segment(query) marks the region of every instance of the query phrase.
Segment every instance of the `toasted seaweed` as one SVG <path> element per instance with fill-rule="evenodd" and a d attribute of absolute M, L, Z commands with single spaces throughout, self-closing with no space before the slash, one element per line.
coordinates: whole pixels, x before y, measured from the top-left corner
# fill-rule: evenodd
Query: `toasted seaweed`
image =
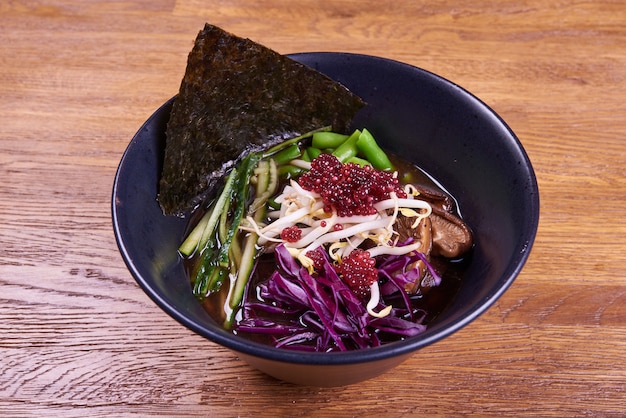
<path fill-rule="evenodd" d="M 183 215 L 202 202 L 210 192 L 217 179 L 245 154 L 267 148 L 286 139 L 329 125 L 336 131 L 346 132 L 354 115 L 365 103 L 342 85 L 314 70 L 248 39 L 240 38 L 208 23 L 199 33 L 188 59 L 187 67 L 167 125 L 164 164 L 159 186 L 159 202 L 165 214 Z"/>

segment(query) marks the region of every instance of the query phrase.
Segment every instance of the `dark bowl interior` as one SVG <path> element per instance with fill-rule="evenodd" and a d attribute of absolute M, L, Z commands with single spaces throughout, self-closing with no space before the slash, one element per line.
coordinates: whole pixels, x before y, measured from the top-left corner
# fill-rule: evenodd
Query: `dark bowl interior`
<path fill-rule="evenodd" d="M 424 169 L 443 184 L 458 200 L 463 216 L 475 233 L 475 251 L 457 296 L 448 308 L 419 336 L 377 348 L 344 353 L 304 353 L 278 349 L 241 339 L 224 330 L 210 318 L 192 295 L 177 255 L 177 248 L 183 237 L 186 220 L 163 215 L 156 200 L 165 140 L 164 134 L 172 103 L 168 101 L 149 118 L 133 138 L 122 159 L 114 182 L 112 212 L 115 235 L 122 255 L 130 271 L 144 291 L 166 312 L 186 327 L 214 342 L 233 350 L 251 365 L 277 378 L 296 383 L 320 386 L 335 386 L 349 384 L 373 377 L 401 363 L 416 350 L 446 337 L 472 321 L 496 301 L 518 275 L 529 254 L 537 230 L 539 214 L 539 198 L 536 180 L 530 161 L 516 136 L 490 108 L 464 89 L 427 71 L 399 62 L 369 56 L 341 53 L 301 53 L 291 57 L 336 79 L 369 103 L 355 118 L 354 127 L 367 127 L 387 150 L 400 155 Z"/>

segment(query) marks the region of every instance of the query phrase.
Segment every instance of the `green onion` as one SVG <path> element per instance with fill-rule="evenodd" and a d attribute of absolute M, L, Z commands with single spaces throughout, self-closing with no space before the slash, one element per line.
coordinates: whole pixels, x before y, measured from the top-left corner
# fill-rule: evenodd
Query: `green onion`
<path fill-rule="evenodd" d="M 347 140 L 350 136 L 332 132 L 315 132 L 312 137 L 312 147 L 320 149 L 337 148 Z"/>
<path fill-rule="evenodd" d="M 268 199 L 267 203 L 269 208 L 276 210 L 280 209 L 281 205 L 280 203 L 276 202 L 277 201 L 273 198 L 269 199 Z"/>
<path fill-rule="evenodd" d="M 245 209 L 245 207 L 249 192 L 249 181 L 253 168 L 256 164 L 259 158 L 257 154 L 251 154 L 244 159 L 240 165 L 240 169 L 241 173 L 237 180 L 236 186 L 234 192 L 234 200 L 237 205 L 233 213 L 228 230 L 227 235 L 222 240 L 220 249 L 219 262 L 221 267 L 228 268 L 228 259 L 229 248 L 239 228 Z"/>
<path fill-rule="evenodd" d="M 280 178 L 293 178 L 297 177 L 305 171 L 301 168 L 291 165 L 283 165 L 278 168 L 278 173 Z"/>
<path fill-rule="evenodd" d="M 389 171 L 393 170 L 393 166 L 385 152 L 381 149 L 370 132 L 364 128 L 356 143 L 357 148 L 376 169 L 383 171 Z"/>
<path fill-rule="evenodd" d="M 307 155 L 308 155 L 310 159 L 309 162 L 318 157 L 322 152 L 322 150 L 318 148 L 313 147 L 309 147 L 306 149 Z"/>
<path fill-rule="evenodd" d="M 252 231 L 246 238 L 242 252 L 241 263 L 238 269 L 236 278 L 229 293 L 229 298 L 228 305 L 230 309 L 223 326 L 228 329 L 232 326 L 232 322 L 237 309 L 241 303 L 248 282 L 252 273 L 258 250 L 256 245 L 258 240 L 258 235 Z M 266 213 L 266 203 L 270 196 L 275 193 L 278 185 L 277 176 L 277 170 L 273 161 L 267 161 L 261 160 L 258 164 L 257 168 L 255 172 L 257 176 L 256 191 L 257 198 L 250 207 L 248 215 L 253 217 L 254 221 L 259 223 L 264 220 Z"/>
<path fill-rule="evenodd" d="M 204 224 L 204 227 L 201 234 L 193 231 L 189 236 L 193 235 L 192 239 L 188 239 L 179 247 L 179 251 L 185 255 L 189 255 L 196 249 L 204 250 L 210 237 L 213 233 L 224 208 L 230 200 L 231 194 L 237 173 L 237 169 L 235 167 L 230 173 L 226 180 L 225 184 L 219 197 L 213 206 L 213 208 L 210 215 Z"/>
<path fill-rule="evenodd" d="M 268 157 L 293 144 L 295 144 L 305 139 L 310 137 L 317 132 L 329 131 L 331 128 L 331 126 L 327 126 L 311 131 L 296 137 L 292 138 L 274 146 L 262 154 L 262 158 Z"/>
<path fill-rule="evenodd" d="M 355 130 L 353 134 L 344 142 L 337 148 L 332 153 L 340 162 L 344 163 L 351 158 L 357 156 L 358 150 L 356 144 L 362 131 Z"/>
<path fill-rule="evenodd" d="M 216 271 L 215 266 L 215 257 L 216 253 L 215 248 L 208 246 L 202 254 L 198 261 L 194 270 L 195 273 L 193 277 L 193 294 L 198 297 L 205 297 L 209 291 L 209 284 L 211 281 L 212 274 Z"/>
<path fill-rule="evenodd" d="M 286 164 L 292 160 L 299 158 L 301 155 L 301 150 L 297 144 L 293 144 L 273 155 L 274 162 L 279 165 Z"/>
<path fill-rule="evenodd" d="M 357 164 L 362 167 L 367 165 L 372 166 L 372 164 L 367 160 L 357 157 L 352 157 L 346 162 L 350 163 L 354 163 Z"/>
<path fill-rule="evenodd" d="M 201 219 L 189 234 L 183 242 L 179 248 L 179 252 L 184 256 L 189 257 L 197 248 L 201 239 L 207 224 L 212 215 L 213 209 L 211 209 L 205 213 Z"/>
<path fill-rule="evenodd" d="M 252 170 L 259 158 L 257 154 L 251 154 L 244 159 L 229 175 L 222 193 L 213 207 L 203 234 L 207 238 L 201 249 L 199 263 L 194 274 L 194 294 L 199 297 L 204 297 L 219 290 L 227 274 L 227 270 L 230 266 L 229 257 L 231 244 L 238 231 L 241 220 L 245 210 L 249 187 L 249 181 Z M 211 228 L 211 222 L 219 223 Z M 235 206 L 231 212 L 231 205 Z"/>

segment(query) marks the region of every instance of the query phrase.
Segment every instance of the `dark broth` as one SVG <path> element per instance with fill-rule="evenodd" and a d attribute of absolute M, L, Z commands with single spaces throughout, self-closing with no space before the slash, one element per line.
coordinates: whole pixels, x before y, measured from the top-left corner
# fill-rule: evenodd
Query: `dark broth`
<path fill-rule="evenodd" d="M 423 287 L 421 293 L 410 297 L 414 311 L 424 313 L 420 323 L 427 325 L 440 315 L 452 301 L 459 290 L 463 275 L 471 256 L 471 252 L 460 259 L 451 260 L 440 257 L 431 257 L 431 264 L 442 278 L 441 285 L 433 287 Z M 456 201 L 442 186 L 423 170 L 396 156 L 390 154 L 390 158 L 398 172 L 402 183 L 408 183 L 437 190 L 450 196 L 455 203 L 456 213 L 460 217 Z M 273 253 L 267 253 L 259 255 L 255 269 L 248 286 L 244 301 L 253 302 L 259 302 L 258 293 L 258 285 L 267 279 L 276 268 L 276 264 Z M 216 322 L 223 323 L 225 319 L 225 308 L 228 309 L 227 296 L 231 284 L 226 280 L 220 291 L 210 295 L 202 300 L 203 307 Z M 273 344 L 270 338 L 262 335 L 247 333 L 239 333 L 242 337 L 262 343 Z M 196 261 L 193 257 L 184 261 L 186 273 L 190 278 Z M 199 220 L 202 213 L 195 213 L 190 222 L 190 228 Z M 387 341 L 383 336 L 380 340 L 384 343 L 399 339 L 394 336 Z M 240 314 L 235 318 L 240 321 Z M 397 299 L 400 303 L 400 295 Z"/>

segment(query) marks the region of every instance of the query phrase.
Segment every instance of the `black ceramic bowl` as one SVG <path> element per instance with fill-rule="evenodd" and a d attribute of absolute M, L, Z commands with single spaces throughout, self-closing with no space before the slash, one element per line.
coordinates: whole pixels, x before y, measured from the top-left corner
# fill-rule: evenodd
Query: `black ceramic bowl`
<path fill-rule="evenodd" d="M 516 136 L 498 116 L 481 101 L 460 87 L 436 75 L 412 66 L 382 58 L 342 53 L 303 53 L 292 55 L 294 59 L 314 68 L 340 82 L 367 101 L 368 105 L 355 118 L 354 127 L 367 127 L 385 148 L 411 161 L 435 177 L 457 198 L 464 217 L 475 233 L 475 251 L 458 294 L 452 303 L 421 335 L 377 348 L 343 353 L 304 353 L 275 348 L 251 342 L 227 332 L 211 319 L 193 296 L 177 255 L 177 248 L 183 238 L 186 220 L 163 215 L 156 200 L 164 147 L 164 134 L 172 103 L 168 101 L 151 116 L 133 138 L 122 159 L 114 182 L 112 208 L 114 230 L 121 253 L 130 271 L 144 291 L 166 312 L 186 327 L 214 342 L 232 350 L 251 365 L 274 377 L 294 383 L 318 386 L 346 385 L 374 377 L 398 365 L 421 348 L 448 336 L 474 320 L 498 299 L 519 273 L 529 254 L 538 227 L 539 203 L 537 183 L 530 161 Z"/>

